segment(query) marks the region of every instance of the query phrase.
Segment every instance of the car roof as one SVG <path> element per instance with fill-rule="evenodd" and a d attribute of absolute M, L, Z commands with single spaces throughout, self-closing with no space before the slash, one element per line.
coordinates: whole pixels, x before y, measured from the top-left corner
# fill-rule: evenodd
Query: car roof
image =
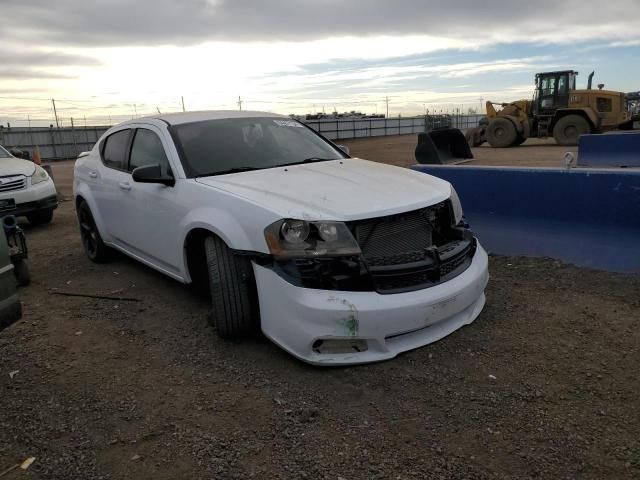
<path fill-rule="evenodd" d="M 231 118 L 273 117 L 278 118 L 289 118 L 284 116 L 268 112 L 252 111 L 226 110 L 216 110 L 214 111 L 202 111 L 188 112 L 170 113 L 146 117 L 148 118 L 161 120 L 171 125 L 175 125 L 210 120 L 215 120 Z M 135 119 L 138 121 L 141 119 Z"/>

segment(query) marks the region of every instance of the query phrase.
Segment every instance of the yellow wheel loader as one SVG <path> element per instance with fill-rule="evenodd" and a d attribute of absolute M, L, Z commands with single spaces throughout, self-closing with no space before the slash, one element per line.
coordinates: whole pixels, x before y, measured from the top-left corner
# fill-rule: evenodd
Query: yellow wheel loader
<path fill-rule="evenodd" d="M 533 100 L 520 100 L 509 103 L 497 103 L 490 101 L 486 102 L 487 118 L 479 127 L 466 131 L 465 136 L 470 146 L 477 147 L 486 141 L 493 147 L 502 148 L 520 145 L 528 138 L 533 137 L 544 138 L 552 135 L 559 145 L 577 145 L 579 136 L 584 134 L 599 133 L 619 129 L 631 129 L 634 124 L 631 111 L 629 111 L 625 93 L 605 90 L 603 84 L 598 85 L 598 89 L 592 89 L 593 72 L 589 76 L 587 89 L 577 90 L 576 85 L 577 72 L 571 70 L 536 74 L 535 80 L 536 88 Z M 503 108 L 497 110 L 496 104 Z"/>

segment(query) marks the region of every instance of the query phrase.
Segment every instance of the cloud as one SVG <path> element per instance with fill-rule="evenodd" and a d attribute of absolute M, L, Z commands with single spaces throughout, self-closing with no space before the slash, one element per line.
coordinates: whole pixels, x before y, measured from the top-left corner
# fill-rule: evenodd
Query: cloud
<path fill-rule="evenodd" d="M 474 77 L 485 74 L 493 74 L 501 72 L 520 72 L 530 70 L 554 69 L 557 65 L 552 56 L 533 56 L 524 58 L 501 59 L 482 62 L 470 62 L 437 64 L 432 62 L 409 65 L 385 64 L 381 62 L 374 66 L 359 68 L 334 69 L 318 73 L 304 73 L 304 69 L 300 71 L 287 73 L 283 72 L 264 78 L 259 82 L 262 86 L 261 90 L 273 93 L 281 93 L 294 90 L 301 91 L 317 91 L 327 87 L 351 90 L 350 95 L 357 91 L 364 91 L 368 89 L 385 90 L 392 90 L 405 85 L 409 82 L 419 80 L 422 84 L 434 79 L 453 80 Z"/>
<path fill-rule="evenodd" d="M 582 0 L 539 0 L 535 2 L 496 0 L 489 2 L 466 0 L 443 2 L 439 0 L 333 0 L 283 0 L 266 2 L 262 0 L 153 0 L 93 2 L 82 0 L 57 0 L 54 7 L 49 0 L 3 0 L 3 18 L 12 21 L 4 21 L 0 27 L 1 38 L 19 38 L 75 46 L 108 46 L 169 44 L 182 45 L 213 41 L 305 41 L 330 37 L 431 35 L 445 38 L 500 42 L 517 41 L 571 42 L 580 39 L 604 38 L 623 41 L 635 28 L 640 12 L 640 3 L 635 0 L 617 0 L 602 8 L 601 2 Z M 597 15 L 583 14 L 597 8 Z"/>
<path fill-rule="evenodd" d="M 54 51 L 28 50 L 13 48 L 3 48 L 0 52 L 0 64 L 4 67 L 10 66 L 13 67 L 46 67 L 69 66 L 98 66 L 102 63 L 98 59 L 87 56 Z"/>
<path fill-rule="evenodd" d="M 50 71 L 28 68 L 15 68 L 9 67 L 9 68 L 2 66 L 0 69 L 0 80 L 33 80 L 56 79 L 70 79 L 75 77 L 61 73 Z"/>

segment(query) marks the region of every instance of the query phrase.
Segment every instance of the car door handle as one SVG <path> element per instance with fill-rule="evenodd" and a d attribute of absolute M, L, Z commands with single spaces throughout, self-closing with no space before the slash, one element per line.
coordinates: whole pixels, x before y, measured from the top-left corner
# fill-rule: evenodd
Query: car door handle
<path fill-rule="evenodd" d="M 97 178 L 98 175 L 97 172 L 90 171 L 88 174 L 89 176 L 90 177 L 94 179 Z"/>
<path fill-rule="evenodd" d="M 119 187 L 124 190 L 130 190 L 131 188 L 131 184 L 128 182 L 119 182 Z"/>

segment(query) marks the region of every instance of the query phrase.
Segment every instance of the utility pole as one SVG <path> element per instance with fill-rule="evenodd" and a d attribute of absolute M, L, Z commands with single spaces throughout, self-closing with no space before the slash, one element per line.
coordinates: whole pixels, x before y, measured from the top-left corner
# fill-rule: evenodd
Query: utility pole
<path fill-rule="evenodd" d="M 238 96 L 238 100 L 237 103 L 239 107 L 239 110 L 242 111 L 242 103 L 243 103 L 241 99 L 241 96 Z"/>
<path fill-rule="evenodd" d="M 185 97 L 181 96 L 182 110 L 184 113 L 185 111 L 184 98 Z"/>
<path fill-rule="evenodd" d="M 136 118 L 138 117 L 136 104 L 135 103 L 133 104 L 135 116 Z"/>
<path fill-rule="evenodd" d="M 479 113 L 482 114 L 483 108 L 483 99 L 481 96 L 479 99 L 480 104 L 480 108 Z"/>
<path fill-rule="evenodd" d="M 54 113 L 54 115 L 56 123 L 56 127 L 59 128 L 59 122 L 57 114 L 56 105 L 55 106 L 55 101 L 52 97 L 52 102 Z"/>
<path fill-rule="evenodd" d="M 389 116 L 389 97 L 387 96 L 385 97 L 386 109 L 386 118 L 390 117 Z"/>
<path fill-rule="evenodd" d="M 70 118 L 70 119 L 73 143 L 74 147 L 74 151 L 76 155 L 79 153 L 78 151 L 75 132 L 75 127 L 73 117 Z"/>

